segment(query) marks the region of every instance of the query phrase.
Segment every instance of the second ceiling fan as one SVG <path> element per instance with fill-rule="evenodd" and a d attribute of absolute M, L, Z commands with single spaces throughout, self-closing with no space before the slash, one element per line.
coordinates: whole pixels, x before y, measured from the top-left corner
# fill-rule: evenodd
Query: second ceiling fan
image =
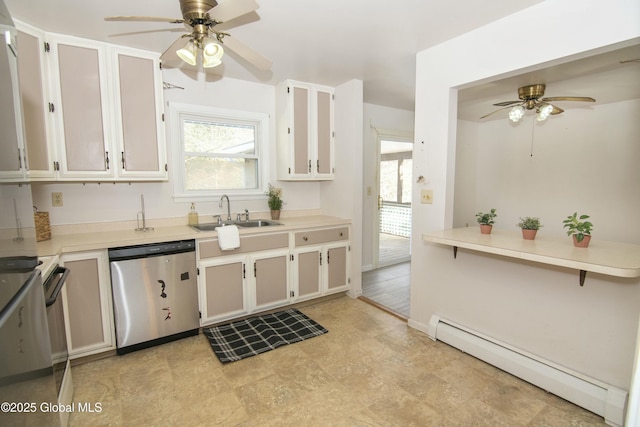
<path fill-rule="evenodd" d="M 550 115 L 556 115 L 565 111 L 551 102 L 566 101 L 595 102 L 595 98 L 587 97 L 565 96 L 543 98 L 545 91 L 545 84 L 534 84 L 518 88 L 518 94 L 519 100 L 515 101 L 506 101 L 493 104 L 495 106 L 503 107 L 481 117 L 482 119 L 501 111 L 510 108 L 509 117 L 513 122 L 519 121 L 524 115 L 526 110 L 536 110 L 538 121 L 543 121 Z"/>
<path fill-rule="evenodd" d="M 106 17 L 105 21 L 163 22 L 177 24 L 183 24 L 190 32 L 180 37 L 162 54 L 161 59 L 165 60 L 169 58 L 174 51 L 183 61 L 192 66 L 196 66 L 200 56 L 203 68 L 210 68 L 219 65 L 224 52 L 223 46 L 228 48 L 244 59 L 257 69 L 265 71 L 271 68 L 271 61 L 224 31 L 232 26 L 229 21 L 256 10 L 259 6 L 255 0 L 227 0 L 220 4 L 215 0 L 179 0 L 182 13 L 182 19 L 145 16 L 118 16 Z"/>

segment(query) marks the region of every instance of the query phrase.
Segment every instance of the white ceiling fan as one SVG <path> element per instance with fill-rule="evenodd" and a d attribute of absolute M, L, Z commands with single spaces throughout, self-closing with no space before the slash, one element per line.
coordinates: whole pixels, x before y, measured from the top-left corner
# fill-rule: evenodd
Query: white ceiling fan
<path fill-rule="evenodd" d="M 223 46 L 228 48 L 244 59 L 250 64 L 260 70 L 266 71 L 271 68 L 272 62 L 267 58 L 233 37 L 224 30 L 233 26 L 229 21 L 256 10 L 260 7 L 255 0 L 227 0 L 220 4 L 215 0 L 179 0 L 182 13 L 182 19 L 145 16 L 119 16 L 105 17 L 106 21 L 163 22 L 175 24 L 184 24 L 189 33 L 183 35 L 179 38 L 162 54 L 161 59 L 167 60 L 174 51 L 185 63 L 196 67 L 200 57 L 203 68 L 210 68 L 219 65 L 224 52 Z"/>

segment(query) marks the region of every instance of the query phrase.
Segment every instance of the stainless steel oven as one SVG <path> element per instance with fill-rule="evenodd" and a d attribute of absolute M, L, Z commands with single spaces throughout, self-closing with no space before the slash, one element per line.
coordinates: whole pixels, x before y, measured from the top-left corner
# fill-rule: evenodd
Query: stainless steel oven
<path fill-rule="evenodd" d="M 35 268 L 36 258 L 1 258 L 0 263 L 0 341 L 2 345 L 0 353 L 0 401 L 4 405 L 0 417 L 0 425 L 60 425 L 59 414 L 42 411 L 40 405 L 58 401 L 51 359 L 51 351 L 42 282 L 41 271 Z"/>
<path fill-rule="evenodd" d="M 58 396 L 58 402 L 64 404 L 71 403 L 72 388 L 69 357 L 66 334 L 64 310 L 61 291 L 70 270 L 67 268 L 59 266 L 56 261 L 52 261 L 50 266 L 46 267 L 43 276 L 45 276 L 44 289 L 45 301 L 51 348 L 51 355 L 54 374 Z"/>

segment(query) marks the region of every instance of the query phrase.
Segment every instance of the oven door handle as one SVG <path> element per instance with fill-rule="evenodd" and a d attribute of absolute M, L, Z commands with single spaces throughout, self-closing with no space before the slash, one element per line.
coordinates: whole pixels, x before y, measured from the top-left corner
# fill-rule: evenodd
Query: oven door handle
<path fill-rule="evenodd" d="M 68 268 L 64 267 L 58 266 L 54 271 L 51 276 L 48 280 L 53 280 L 53 277 L 62 274 L 57 284 L 50 297 L 46 301 L 46 307 L 53 305 L 56 301 L 61 289 L 65 282 L 70 271 Z"/>

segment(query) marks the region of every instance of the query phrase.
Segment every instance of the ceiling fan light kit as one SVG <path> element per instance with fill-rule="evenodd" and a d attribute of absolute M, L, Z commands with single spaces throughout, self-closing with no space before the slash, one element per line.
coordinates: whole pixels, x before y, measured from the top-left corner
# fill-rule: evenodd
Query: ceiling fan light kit
<path fill-rule="evenodd" d="M 182 48 L 177 50 L 176 53 L 184 62 L 190 65 L 195 66 L 197 62 L 197 48 L 195 44 L 192 40 L 189 40 L 186 45 Z"/>
<path fill-rule="evenodd" d="M 519 101 L 506 101 L 493 104 L 495 106 L 504 107 L 486 115 L 481 117 L 481 119 L 489 116 L 506 108 L 510 109 L 508 116 L 513 123 L 520 121 L 525 114 L 526 110 L 536 110 L 536 121 L 544 121 L 551 115 L 556 115 L 565 111 L 550 102 L 565 101 L 595 102 L 595 99 L 590 97 L 578 97 L 568 96 L 543 98 L 546 86 L 543 84 L 535 84 L 518 88 L 518 93 Z"/>
<path fill-rule="evenodd" d="M 152 17 L 126 16 L 106 17 L 106 21 L 125 21 L 164 22 L 184 25 L 191 28 L 191 33 L 184 35 L 180 38 L 188 38 L 186 45 L 175 52 L 180 59 L 190 66 L 196 66 L 200 55 L 203 68 L 211 68 L 220 65 L 224 50 L 222 46 L 224 37 L 231 35 L 214 28 L 219 25 L 256 10 L 260 7 L 255 0 L 240 0 L 226 1 L 220 4 L 215 0 L 179 0 L 183 19 L 179 19 Z M 267 70 L 271 67 L 271 61 L 240 42 L 235 38 L 226 46 L 258 69 Z M 162 53 L 161 59 L 168 53 Z M 224 28 L 229 28 L 228 23 Z"/>
<path fill-rule="evenodd" d="M 524 116 L 525 112 L 525 110 L 523 106 L 515 106 L 510 110 L 508 118 L 513 122 L 517 122 Z"/>

